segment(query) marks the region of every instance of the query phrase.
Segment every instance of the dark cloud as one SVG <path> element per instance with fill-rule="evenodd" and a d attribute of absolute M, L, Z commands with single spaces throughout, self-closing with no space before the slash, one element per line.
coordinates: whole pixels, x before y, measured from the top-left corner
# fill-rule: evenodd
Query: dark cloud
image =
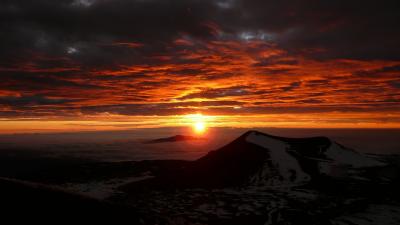
<path fill-rule="evenodd" d="M 184 100 L 196 98 L 200 98 L 211 99 L 227 97 L 238 96 L 242 96 L 251 94 L 252 93 L 248 90 L 252 87 L 246 86 L 232 86 L 234 87 L 222 88 L 210 88 L 199 91 L 185 95 L 177 99 L 182 100 Z"/>
<path fill-rule="evenodd" d="M 302 82 L 295 81 L 297 82 L 293 82 L 289 85 L 282 88 L 282 92 L 283 91 L 287 92 L 295 89 L 299 87 L 300 87 L 301 83 Z"/>
<path fill-rule="evenodd" d="M 317 59 L 342 58 L 371 59 L 399 59 L 399 47 L 400 30 L 398 25 L 400 18 L 398 2 L 388 0 L 379 2 L 371 1 L 317 1 L 313 0 L 273 1 L 254 0 L 252 1 L 236 1 L 236 7 L 231 8 L 237 16 L 230 21 L 230 27 L 234 30 L 263 30 L 268 38 L 276 42 L 283 48 L 291 52 L 308 55 Z"/>
<path fill-rule="evenodd" d="M 165 47 L 161 43 L 173 40 L 181 35 L 185 34 L 199 38 L 206 38 L 213 35 L 213 30 L 208 24 L 207 14 L 213 11 L 211 1 L 132 1 L 128 0 L 94 1 L 89 5 L 75 3 L 80 1 L 69 0 L 55 1 L 48 0 L 30 1 L 6 1 L 0 2 L 0 10 L 2 36 L 1 38 L 2 58 L 12 55 L 17 56 L 34 51 L 44 52 L 51 55 L 67 55 L 78 60 L 99 65 L 103 63 L 111 63 L 117 56 L 119 61 L 128 58 L 140 58 L 135 49 L 122 49 L 110 44 L 125 42 L 153 43 L 151 47 L 145 45 L 144 52 L 165 51 Z"/>
<path fill-rule="evenodd" d="M 397 1 L 382 1 L 378 3 L 371 1 L 320 1 L 298 0 L 294 1 L 234 0 L 230 1 L 192 0 L 163 1 L 159 0 L 146 1 L 134 0 L 97 0 L 89 1 L 69 0 L 55 1 L 49 0 L 27 1 L 19 0 L 13 1 L 5 0 L 0 3 L 0 18 L 2 61 L 12 55 L 21 57 L 22 51 L 25 55 L 32 51 L 38 51 L 53 55 L 67 55 L 77 60 L 98 65 L 110 63 L 114 60 L 140 61 L 141 56 L 158 52 L 168 52 L 166 44 L 184 35 L 197 39 L 237 39 L 250 40 L 257 39 L 277 43 L 282 48 L 294 53 L 303 54 L 321 59 L 332 58 L 381 59 L 399 59 L 399 48 L 400 30 L 398 24 L 400 17 Z M 141 44 L 134 48 L 126 48 L 126 45 L 109 45 L 116 42 L 121 43 L 137 42 Z"/>
<path fill-rule="evenodd" d="M 12 97 L 14 96 L 6 97 L 0 97 L 0 105 L 7 106 L 18 107 L 33 106 L 54 105 L 64 105 L 62 104 L 73 102 L 73 100 L 68 99 L 54 98 L 50 98 L 43 96 L 37 95 L 34 95 L 30 96 L 24 96 Z"/>
<path fill-rule="evenodd" d="M 69 72 L 64 72 L 62 71 L 49 73 L 47 72 L 21 72 L 5 72 L 1 75 L 3 80 L 0 84 L 0 88 L 4 90 L 11 90 L 28 92 L 37 91 L 42 92 L 58 90 L 61 94 L 65 90 L 73 90 L 77 91 L 81 90 L 85 90 L 102 89 L 102 87 L 97 85 L 91 84 L 87 82 L 80 80 L 81 81 L 67 80 L 77 76 L 76 74 L 72 74 Z"/>
<path fill-rule="evenodd" d="M 386 73 L 393 74 L 396 76 L 400 75 L 400 65 L 396 65 L 392 66 L 389 66 L 373 70 L 364 70 L 358 71 L 355 73 L 353 73 L 357 76 L 366 77 L 378 77 L 383 74 Z"/>
<path fill-rule="evenodd" d="M 393 81 L 389 81 L 389 85 L 393 87 L 394 88 L 400 89 L 400 80 L 391 80 Z"/>

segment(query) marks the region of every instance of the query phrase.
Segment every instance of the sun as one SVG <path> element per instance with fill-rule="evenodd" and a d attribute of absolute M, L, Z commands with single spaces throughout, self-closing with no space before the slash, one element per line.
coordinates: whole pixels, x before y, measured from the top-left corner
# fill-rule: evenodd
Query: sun
<path fill-rule="evenodd" d="M 207 128 L 207 122 L 209 121 L 209 117 L 205 116 L 200 113 L 196 113 L 198 114 L 193 114 L 185 115 L 185 117 L 191 126 L 192 126 L 193 132 L 199 135 L 203 134 L 206 132 Z"/>
<path fill-rule="evenodd" d="M 194 130 L 197 134 L 201 134 L 205 132 L 206 128 L 206 126 L 204 122 L 200 121 L 196 122 L 193 124 L 193 128 Z"/>

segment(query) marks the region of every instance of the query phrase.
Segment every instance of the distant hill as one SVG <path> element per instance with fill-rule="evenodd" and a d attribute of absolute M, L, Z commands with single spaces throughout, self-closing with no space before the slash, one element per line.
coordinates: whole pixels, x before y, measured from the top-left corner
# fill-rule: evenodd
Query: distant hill
<path fill-rule="evenodd" d="M 183 141 L 200 140 L 204 140 L 204 138 L 191 136 L 181 135 L 176 135 L 174 136 L 163 138 L 156 139 L 144 142 L 144 143 L 149 144 L 161 143 L 170 142 L 179 142 Z"/>

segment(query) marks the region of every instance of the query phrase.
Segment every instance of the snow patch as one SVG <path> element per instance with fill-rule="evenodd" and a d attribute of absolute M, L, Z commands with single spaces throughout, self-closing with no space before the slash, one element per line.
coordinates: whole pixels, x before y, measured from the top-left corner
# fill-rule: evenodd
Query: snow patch
<path fill-rule="evenodd" d="M 387 165 L 385 164 L 367 156 L 363 155 L 362 154 L 351 150 L 345 149 L 333 141 L 327 150 L 326 149 L 325 155 L 328 159 L 332 160 L 336 164 L 345 164 L 350 165 L 355 168 L 369 167 L 382 166 Z"/>
<path fill-rule="evenodd" d="M 251 181 L 257 184 L 264 184 L 266 183 L 272 185 L 286 183 L 296 183 L 305 182 L 310 180 L 310 176 L 302 170 L 296 158 L 289 153 L 288 152 L 289 145 L 286 143 L 267 136 L 258 134 L 252 131 L 246 138 L 247 142 L 255 144 L 269 150 L 270 158 L 267 163 L 266 161 L 261 172 L 254 177 L 253 177 Z M 274 169 L 276 169 L 279 176 L 277 177 L 272 174 Z"/>
<path fill-rule="evenodd" d="M 153 176 L 145 175 L 144 176 L 125 178 L 120 178 L 112 179 L 104 181 L 97 181 L 86 183 L 67 183 L 61 186 L 65 190 L 94 198 L 102 200 L 110 197 L 115 194 L 119 193 L 118 188 L 119 187 L 126 184 L 143 180 L 153 178 Z"/>

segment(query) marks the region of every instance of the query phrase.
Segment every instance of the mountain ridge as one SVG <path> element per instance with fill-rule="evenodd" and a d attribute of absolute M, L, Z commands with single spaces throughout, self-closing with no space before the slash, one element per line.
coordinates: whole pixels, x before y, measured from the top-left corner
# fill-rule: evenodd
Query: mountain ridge
<path fill-rule="evenodd" d="M 206 187 L 210 188 L 236 186 L 254 186 L 265 187 L 277 185 L 301 185 L 323 177 L 347 178 L 348 174 L 360 171 L 365 167 L 383 166 L 384 164 L 338 144 L 326 137 L 293 138 L 281 137 L 267 134 L 254 130 L 249 130 L 221 148 L 209 152 L 204 156 L 189 163 L 179 170 L 169 173 L 165 173 L 158 177 L 144 181 L 145 186 L 155 186 L 176 188 L 199 187 Z"/>

